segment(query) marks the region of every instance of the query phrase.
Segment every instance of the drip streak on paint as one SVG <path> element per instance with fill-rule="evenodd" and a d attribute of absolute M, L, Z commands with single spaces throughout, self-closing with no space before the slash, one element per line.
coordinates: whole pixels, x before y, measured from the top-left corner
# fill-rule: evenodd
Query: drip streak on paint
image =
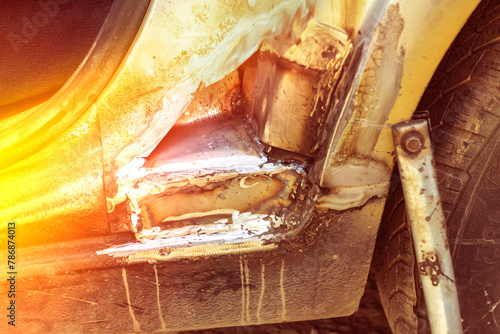
<path fill-rule="evenodd" d="M 257 318 L 259 325 L 262 321 L 261 320 L 260 314 L 262 306 L 264 296 L 265 288 L 265 265 L 262 260 L 260 261 L 261 267 L 261 293 L 260 293 L 258 305 L 257 310 Z"/>
<path fill-rule="evenodd" d="M 122 275 L 126 292 L 127 303 L 129 308 L 129 312 L 131 316 L 133 323 L 135 333 L 136 332 L 141 332 L 140 323 L 136 320 L 134 312 L 131 305 L 130 295 L 129 290 L 126 273 L 126 269 L 122 267 Z"/>
<path fill-rule="evenodd" d="M 159 318 L 161 325 L 161 330 L 164 331 L 166 330 L 166 326 L 162 313 L 160 301 L 160 295 L 159 286 L 160 286 L 158 278 L 158 274 L 156 266 L 156 264 L 155 263 L 154 268 L 156 281 L 157 299 L 157 303 Z"/>
<path fill-rule="evenodd" d="M 282 312 L 281 319 L 282 321 L 286 321 L 286 300 L 284 286 L 284 259 L 282 259 L 282 264 L 280 274 L 280 288 L 282 304 Z"/>

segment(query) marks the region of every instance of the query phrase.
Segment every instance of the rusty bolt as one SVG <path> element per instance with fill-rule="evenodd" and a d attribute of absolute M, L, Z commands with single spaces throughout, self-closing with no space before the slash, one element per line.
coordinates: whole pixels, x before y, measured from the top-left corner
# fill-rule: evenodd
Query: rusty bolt
<path fill-rule="evenodd" d="M 404 148 L 408 151 L 412 153 L 416 153 L 421 150 L 421 149 L 423 145 L 422 138 L 416 134 L 410 134 L 405 138 L 404 143 Z"/>
<path fill-rule="evenodd" d="M 428 258 L 430 262 L 436 262 L 437 260 L 436 254 L 432 252 L 428 252 L 427 258 Z"/>

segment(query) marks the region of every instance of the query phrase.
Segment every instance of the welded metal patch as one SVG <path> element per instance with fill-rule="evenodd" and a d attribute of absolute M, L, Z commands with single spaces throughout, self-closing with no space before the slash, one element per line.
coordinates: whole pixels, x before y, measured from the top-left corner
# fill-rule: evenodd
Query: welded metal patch
<path fill-rule="evenodd" d="M 383 17 L 374 25 L 369 19 L 359 33 L 351 62 L 351 67 L 347 70 L 336 94 L 332 112 L 327 120 L 327 130 L 324 134 L 326 144 L 322 148 L 314 168 L 320 186 L 330 189 L 327 196 L 323 201 L 323 205 L 332 209 L 341 210 L 363 205 L 370 198 L 384 196 L 392 173 L 392 168 L 385 162 L 374 157 L 374 149 L 383 128 L 391 109 L 397 98 L 402 76 L 405 52 L 398 45 L 405 24 L 397 4 L 382 9 Z"/>
<path fill-rule="evenodd" d="M 297 42 L 282 54 L 269 45 L 265 43 L 260 50 L 256 68 L 249 66 L 250 75 L 244 75 L 244 95 L 249 96 L 250 108 L 257 133 L 261 140 L 271 146 L 311 156 L 318 150 L 325 120 L 330 109 L 331 96 L 336 86 L 342 69 L 351 49 L 351 44 L 345 31 L 330 25 L 311 19 Z"/>

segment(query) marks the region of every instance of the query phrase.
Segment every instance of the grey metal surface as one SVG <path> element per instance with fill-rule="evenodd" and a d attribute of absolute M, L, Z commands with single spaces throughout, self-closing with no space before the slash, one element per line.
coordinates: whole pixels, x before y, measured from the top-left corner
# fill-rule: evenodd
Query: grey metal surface
<path fill-rule="evenodd" d="M 456 286 L 451 256 L 447 239 L 446 222 L 442 209 L 438 189 L 428 124 L 425 118 L 396 124 L 393 128 L 393 134 L 401 180 L 405 197 L 408 218 L 410 223 L 412 236 L 422 285 L 426 302 L 432 333 L 462 333 L 462 327 Z"/>

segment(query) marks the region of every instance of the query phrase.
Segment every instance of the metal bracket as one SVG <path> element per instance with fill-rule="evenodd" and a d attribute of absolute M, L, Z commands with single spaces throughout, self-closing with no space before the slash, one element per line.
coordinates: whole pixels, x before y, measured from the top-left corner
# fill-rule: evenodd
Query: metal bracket
<path fill-rule="evenodd" d="M 442 209 L 438 189 L 428 124 L 424 118 L 396 124 L 393 128 L 393 137 L 396 151 L 399 170 L 405 198 L 407 214 L 409 221 L 423 289 L 427 307 L 432 333 L 463 333 L 456 287 L 451 256 L 447 239 L 445 218 Z"/>

